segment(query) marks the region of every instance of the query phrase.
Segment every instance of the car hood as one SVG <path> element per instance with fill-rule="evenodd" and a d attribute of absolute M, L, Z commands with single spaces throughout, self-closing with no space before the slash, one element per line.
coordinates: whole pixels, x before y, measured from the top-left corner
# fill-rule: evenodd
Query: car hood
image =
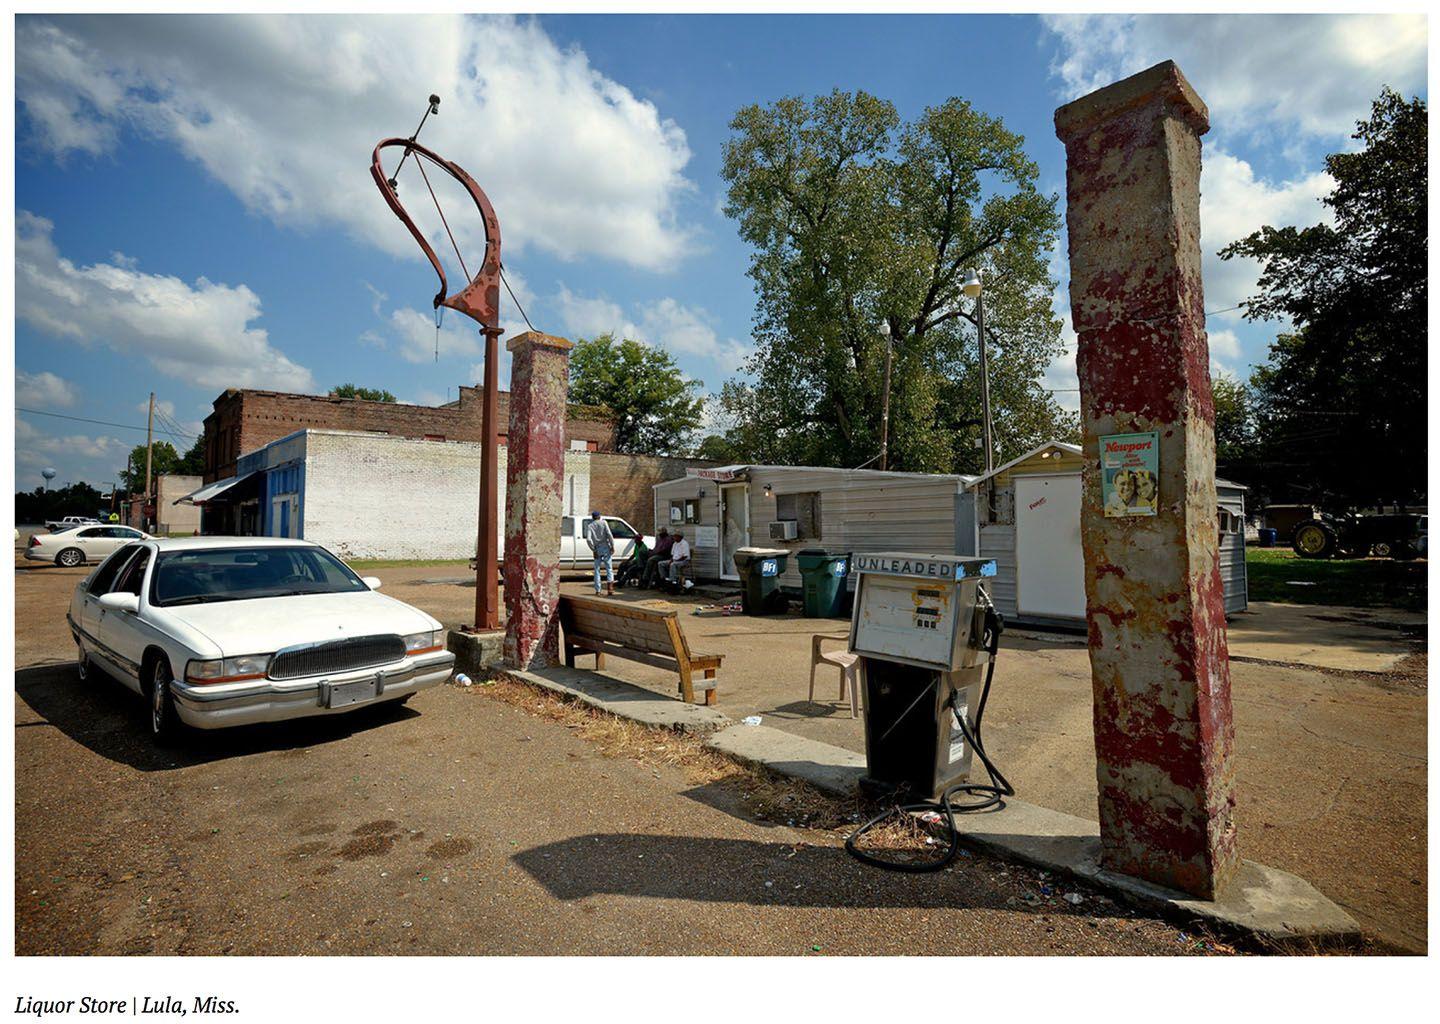
<path fill-rule="evenodd" d="M 371 591 L 279 597 L 189 605 L 159 609 L 176 622 L 202 633 L 219 647 L 225 656 L 272 652 L 291 646 L 376 634 L 407 634 L 442 628 L 440 623 L 424 612 L 405 603 Z"/>

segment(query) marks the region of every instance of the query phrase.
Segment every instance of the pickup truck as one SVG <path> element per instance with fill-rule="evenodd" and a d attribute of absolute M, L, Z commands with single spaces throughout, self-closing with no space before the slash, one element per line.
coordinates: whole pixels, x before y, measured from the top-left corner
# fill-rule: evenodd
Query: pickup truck
<path fill-rule="evenodd" d="M 562 520 L 559 561 L 559 567 L 563 569 L 589 569 L 593 564 L 592 549 L 584 537 L 584 526 L 589 517 L 563 516 Z M 637 537 L 641 538 L 648 548 L 653 549 L 657 540 L 652 536 L 642 535 L 622 518 L 614 516 L 602 516 L 610 527 L 615 543 L 613 562 L 617 566 L 631 555 Z M 469 564 L 473 570 L 476 566 L 476 558 L 472 557 Z M 503 562 L 503 548 L 501 554 Z"/>
<path fill-rule="evenodd" d="M 47 520 L 45 524 L 49 532 L 55 533 L 86 525 L 98 525 L 99 521 L 91 517 L 77 516 L 69 516 L 56 520 Z"/>

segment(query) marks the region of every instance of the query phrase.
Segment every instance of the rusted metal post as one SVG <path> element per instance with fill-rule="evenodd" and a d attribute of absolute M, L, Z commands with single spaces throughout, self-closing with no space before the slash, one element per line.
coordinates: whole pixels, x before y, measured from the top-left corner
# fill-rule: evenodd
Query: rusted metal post
<path fill-rule="evenodd" d="M 507 347 L 512 354 L 509 425 L 507 458 L 505 574 L 506 633 L 503 647 L 506 666 L 531 670 L 554 665 L 558 659 L 558 569 L 564 469 L 569 340 L 528 331 L 509 340 Z"/>
<path fill-rule="evenodd" d="M 498 337 L 502 332 L 499 328 L 485 327 L 482 331 L 485 338 L 485 359 L 482 414 L 482 461 L 479 500 L 475 626 L 477 630 L 495 630 L 499 624 L 499 603 L 498 586 L 499 564 L 498 449 Z"/>
<path fill-rule="evenodd" d="M 1208 128 L 1208 111 L 1173 62 L 1166 62 L 1057 109 L 1056 131 L 1066 148 L 1071 310 L 1076 331 L 1085 461 L 1082 519 L 1103 865 L 1210 900 L 1221 890 L 1237 865 L 1230 682 L 1216 520 L 1214 411 L 1208 369 L 1199 238 L 1200 137 Z M 1102 453 L 1113 459 L 1128 441 L 1100 450 L 1104 436 L 1155 432 L 1157 498 L 1149 515 L 1133 487 L 1141 474 L 1122 479 L 1102 465 Z"/>

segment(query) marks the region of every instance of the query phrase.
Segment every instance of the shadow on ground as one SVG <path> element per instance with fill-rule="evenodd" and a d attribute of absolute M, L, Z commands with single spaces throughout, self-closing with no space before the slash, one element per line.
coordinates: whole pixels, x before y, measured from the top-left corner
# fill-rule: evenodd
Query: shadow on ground
<path fill-rule="evenodd" d="M 511 858 L 557 898 L 568 901 L 606 895 L 803 908 L 906 908 L 1019 910 L 1054 916 L 1103 917 L 1127 920 L 1138 917 L 1114 902 L 1088 898 L 1082 908 L 1051 904 L 1029 906 L 1015 895 L 1018 886 L 995 882 L 988 862 L 979 865 L 974 857 L 958 859 L 951 871 L 919 876 L 879 870 L 857 862 L 840 847 L 703 837 L 614 833 L 592 833 L 522 851 Z"/>
<path fill-rule="evenodd" d="M 158 748 L 150 738 L 147 703 L 137 694 L 111 678 L 97 672 L 89 683 L 81 683 L 72 662 L 53 662 L 16 671 L 16 694 L 42 721 L 16 723 L 16 729 L 56 728 L 69 738 L 105 758 L 141 771 L 165 771 L 256 753 L 316 746 L 345 738 L 391 722 L 416 716 L 418 712 L 393 702 L 349 713 L 213 731 L 189 731 L 174 747 Z"/>

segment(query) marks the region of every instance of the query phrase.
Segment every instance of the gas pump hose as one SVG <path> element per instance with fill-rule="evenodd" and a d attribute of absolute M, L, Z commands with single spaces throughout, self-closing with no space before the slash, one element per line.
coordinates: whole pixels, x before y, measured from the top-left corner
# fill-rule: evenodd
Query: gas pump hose
<path fill-rule="evenodd" d="M 980 811 L 1000 804 L 1006 796 L 1014 796 L 1015 790 L 986 753 L 981 737 L 981 725 L 991 686 L 1003 623 L 993 607 L 987 610 L 987 649 L 990 657 L 982 692 L 976 708 L 973 733 L 964 714 L 952 707 L 963 735 L 989 774 L 989 783 L 960 783 L 945 790 L 941 795 L 938 807 L 948 836 L 946 850 L 938 860 L 910 863 L 887 860 L 858 849 L 857 840 L 891 816 L 937 810 L 933 800 L 893 806 L 869 819 L 846 839 L 845 848 L 849 854 L 862 862 L 881 869 L 916 874 L 940 871 L 952 862 L 959 853 L 961 843 L 960 834 L 954 823 L 953 814 Z M 974 802 L 956 805 L 951 802 L 954 794 L 965 794 L 982 798 Z"/>

